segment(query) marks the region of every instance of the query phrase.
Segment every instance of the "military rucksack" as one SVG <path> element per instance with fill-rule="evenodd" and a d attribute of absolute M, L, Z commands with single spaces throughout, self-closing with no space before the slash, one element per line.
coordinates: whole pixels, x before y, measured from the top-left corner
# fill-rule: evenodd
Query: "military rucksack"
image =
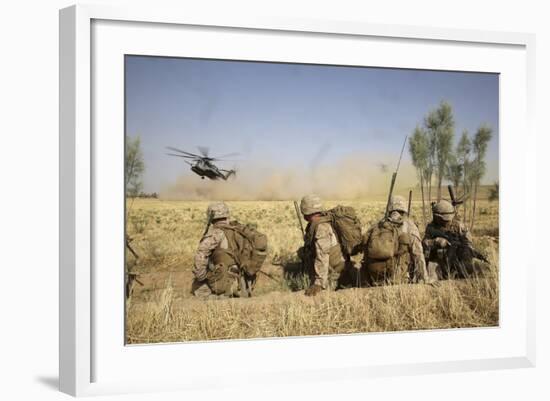
<path fill-rule="evenodd" d="M 232 255 L 241 269 L 251 276 L 254 276 L 260 270 L 267 255 L 267 236 L 257 231 L 255 227 L 249 224 L 244 225 L 236 222 L 232 222 L 228 225 L 220 226 L 226 234 Z"/>
<path fill-rule="evenodd" d="M 366 246 L 367 258 L 381 261 L 390 259 L 397 255 L 399 246 L 399 232 L 397 227 L 393 224 L 387 221 L 381 221 L 372 230 L 369 236 Z"/>
<path fill-rule="evenodd" d="M 361 223 L 354 208 L 349 206 L 343 206 L 339 205 L 325 212 L 325 214 L 331 218 L 331 224 L 339 240 L 343 253 L 348 256 L 354 255 L 360 252 L 362 247 L 362 240 Z"/>

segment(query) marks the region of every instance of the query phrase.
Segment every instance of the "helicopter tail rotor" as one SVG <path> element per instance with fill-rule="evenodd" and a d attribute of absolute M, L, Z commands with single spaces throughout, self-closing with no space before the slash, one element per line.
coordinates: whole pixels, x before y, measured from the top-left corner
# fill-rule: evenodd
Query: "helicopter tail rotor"
<path fill-rule="evenodd" d="M 225 180 L 229 179 L 228 178 L 233 176 L 235 179 L 236 175 L 236 169 L 230 169 L 232 170 L 228 170 L 225 176 Z"/>

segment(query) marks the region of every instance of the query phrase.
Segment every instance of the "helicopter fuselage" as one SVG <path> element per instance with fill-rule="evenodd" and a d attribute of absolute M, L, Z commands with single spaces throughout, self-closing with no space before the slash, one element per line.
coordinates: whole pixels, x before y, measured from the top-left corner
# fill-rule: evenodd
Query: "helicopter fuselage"
<path fill-rule="evenodd" d="M 203 147 L 199 147 L 199 151 L 203 156 L 195 154 L 173 147 L 167 146 L 167 149 L 174 153 L 168 153 L 168 155 L 186 159 L 185 162 L 191 166 L 191 170 L 203 179 L 207 177 L 212 180 L 216 180 L 221 179 L 226 180 L 231 176 L 235 176 L 236 172 L 234 169 L 230 170 L 219 169 L 212 161 L 223 161 L 222 159 L 210 157 L 208 155 L 208 148 Z M 233 153 L 224 156 L 238 155 L 237 153 Z"/>
<path fill-rule="evenodd" d="M 199 161 L 191 166 L 191 170 L 201 177 L 203 180 L 205 176 L 213 180 L 222 179 L 226 180 L 226 176 L 220 172 L 218 168 L 210 163 L 203 161 Z"/>

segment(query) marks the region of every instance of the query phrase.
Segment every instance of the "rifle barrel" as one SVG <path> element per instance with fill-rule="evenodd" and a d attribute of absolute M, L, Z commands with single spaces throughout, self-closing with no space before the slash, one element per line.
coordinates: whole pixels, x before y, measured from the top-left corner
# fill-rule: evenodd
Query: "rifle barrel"
<path fill-rule="evenodd" d="M 388 218 L 389 212 L 389 207 L 393 193 L 395 183 L 397 175 L 400 165 L 405 146 L 408 136 L 409 135 L 407 135 L 404 140 L 401 151 L 396 168 L 395 172 L 392 174 L 392 178 L 391 182 L 390 189 L 388 196 L 387 204 L 386 205 L 385 218 Z"/>
<path fill-rule="evenodd" d="M 305 233 L 299 208 L 298 204 L 295 200 L 294 202 L 294 205 L 296 214 L 300 225 L 300 227 L 302 234 L 303 238 L 305 235 Z"/>
<path fill-rule="evenodd" d="M 396 180 L 397 172 L 394 172 L 392 175 L 391 185 L 390 186 L 390 190 L 388 196 L 385 213 L 385 218 L 387 218 L 389 214 L 389 209 L 395 183 Z"/>

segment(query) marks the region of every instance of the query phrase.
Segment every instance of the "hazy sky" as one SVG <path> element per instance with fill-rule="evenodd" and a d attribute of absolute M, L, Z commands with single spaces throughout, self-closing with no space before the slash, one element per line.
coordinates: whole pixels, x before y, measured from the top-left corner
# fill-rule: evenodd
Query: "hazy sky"
<path fill-rule="evenodd" d="M 455 120 L 455 139 L 466 129 L 473 135 L 480 124 L 485 123 L 494 129 L 487 156 L 488 172 L 483 181 L 489 184 L 498 179 L 498 75 L 492 74 L 370 68 L 205 60 L 138 56 L 126 56 L 126 129 L 128 135 L 141 137 L 145 163 L 144 188 L 146 192 L 160 191 L 183 175 L 192 174 L 183 159 L 166 156 L 165 146 L 173 146 L 196 153 L 198 146 L 209 146 L 211 156 L 239 151 L 241 161 L 219 164 L 224 168 L 253 168 L 254 163 L 270 164 L 284 168 L 314 168 L 317 164 L 328 165 L 345 159 L 349 154 L 362 155 L 366 167 L 388 162 L 393 170 L 404 139 L 442 99 L 452 104 Z M 411 163 L 407 150 L 403 159 L 404 166 Z"/>

